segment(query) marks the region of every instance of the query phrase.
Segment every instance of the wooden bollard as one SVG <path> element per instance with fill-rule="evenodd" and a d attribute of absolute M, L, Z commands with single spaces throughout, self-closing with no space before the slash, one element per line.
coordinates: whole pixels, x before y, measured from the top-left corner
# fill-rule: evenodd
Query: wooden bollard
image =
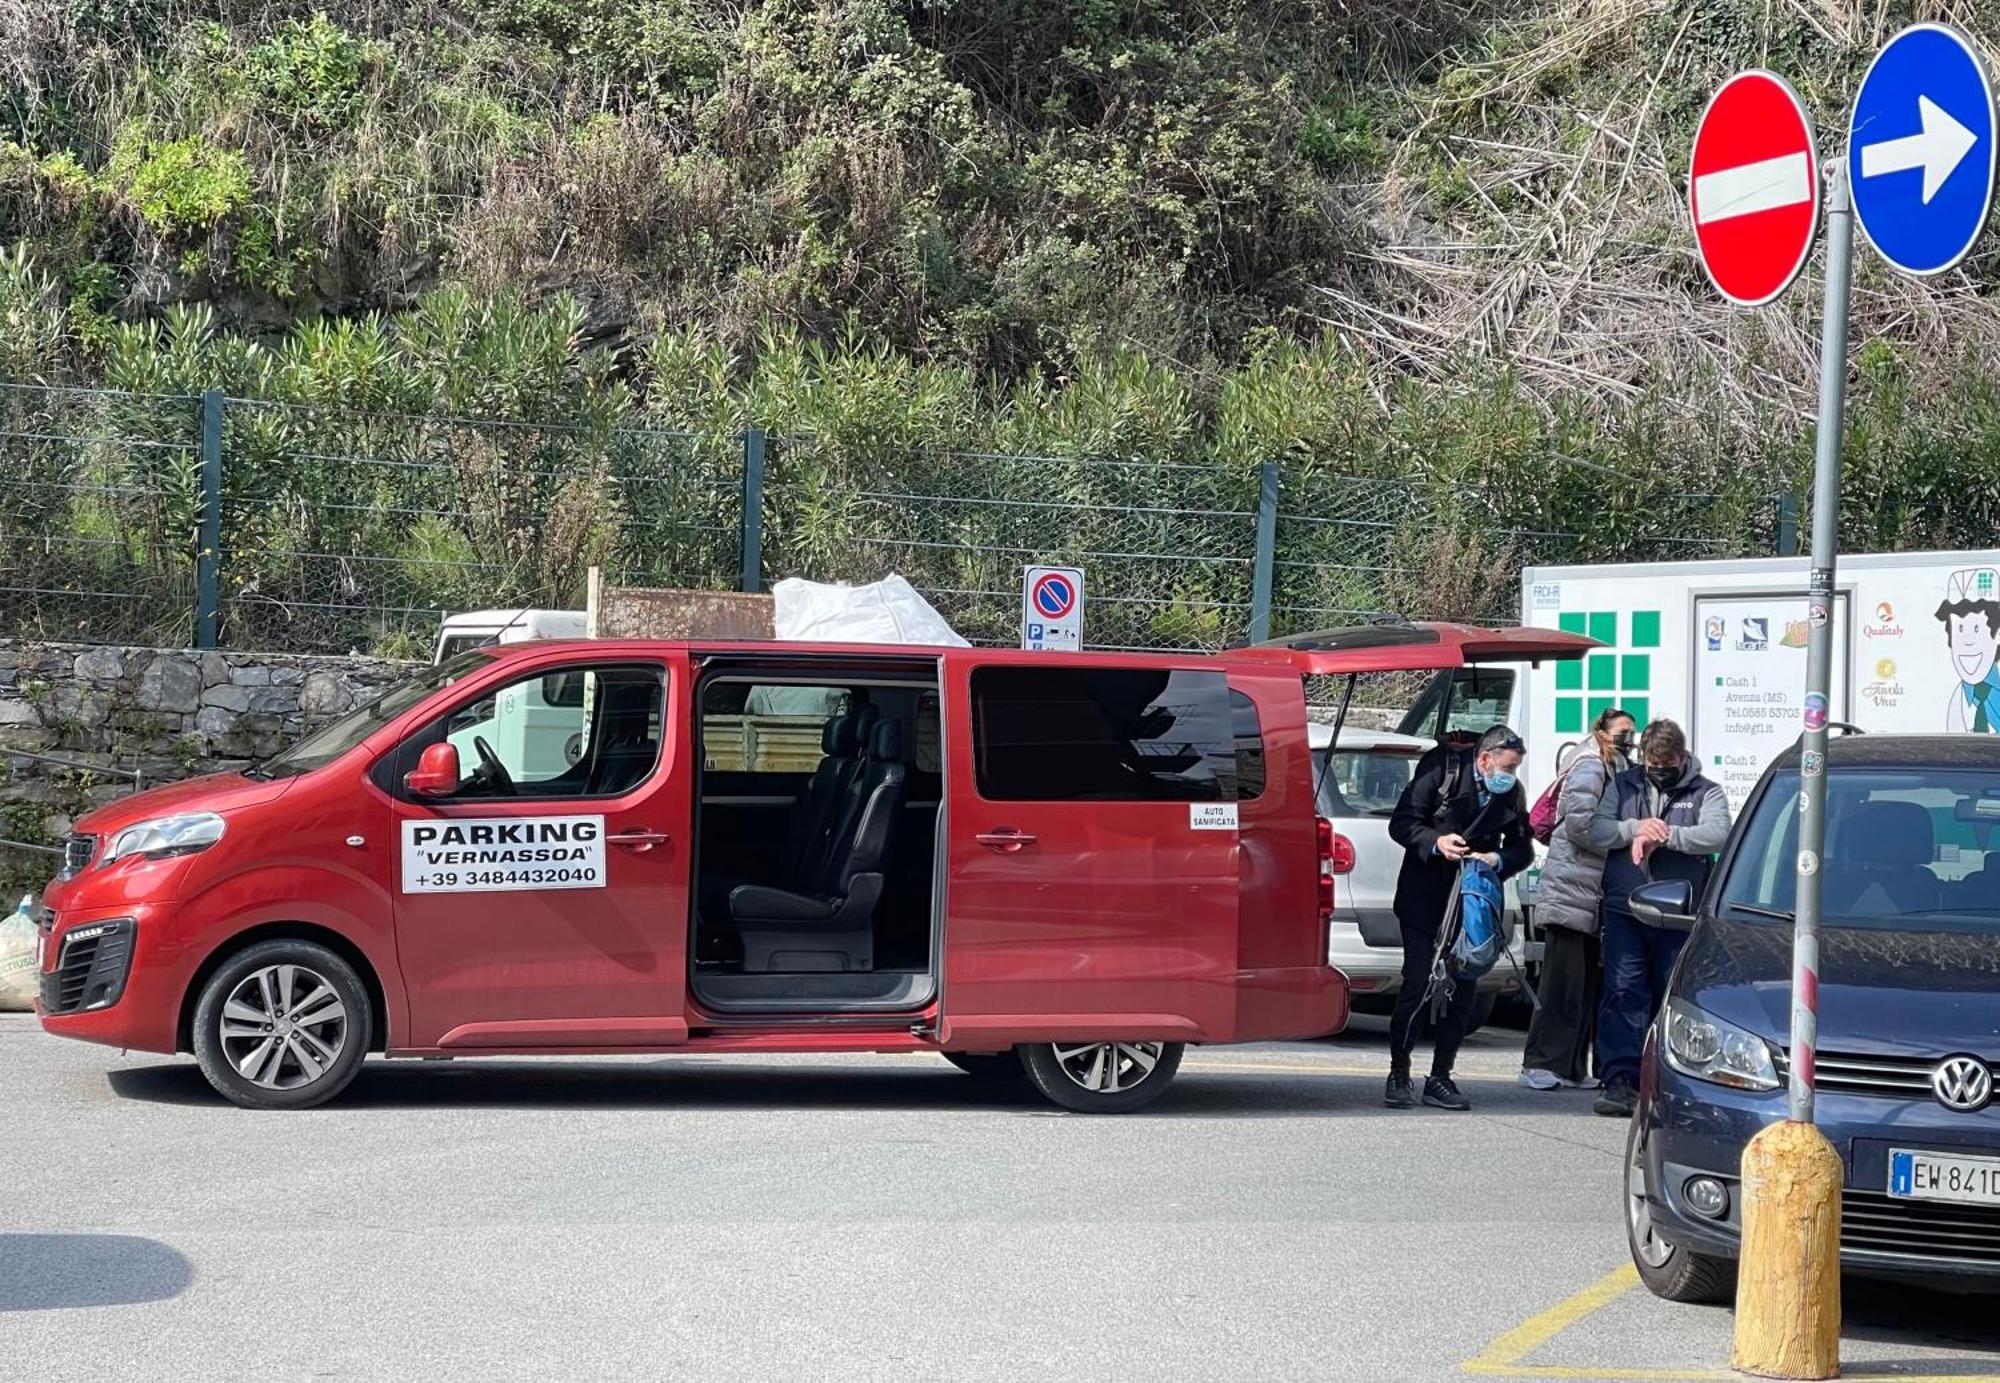
<path fill-rule="evenodd" d="M 1788 1121 L 1768 1125 L 1751 1140 L 1741 1157 L 1742 1235 L 1732 1365 L 1738 1371 L 1760 1377 L 1793 1380 L 1825 1380 L 1839 1377 L 1840 1293 L 1839 1237 L 1843 1165 L 1836 1150 L 1814 1124 Z"/>

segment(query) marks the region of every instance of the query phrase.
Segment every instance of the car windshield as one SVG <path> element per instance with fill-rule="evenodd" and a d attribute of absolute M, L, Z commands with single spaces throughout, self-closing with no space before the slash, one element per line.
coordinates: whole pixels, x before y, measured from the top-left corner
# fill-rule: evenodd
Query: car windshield
<path fill-rule="evenodd" d="M 1389 817 L 1414 771 L 1418 755 L 1410 748 L 1375 748 L 1354 750 L 1314 750 L 1312 755 L 1314 780 L 1318 786 L 1318 814 L 1331 818 Z"/>
<path fill-rule="evenodd" d="M 1822 914 L 1829 924 L 1894 928 L 2000 930 L 2000 782 L 1982 772 L 1940 769 L 1834 769 L 1828 776 L 1828 828 L 1822 884 Z M 1725 910 L 1748 920 L 1789 921 L 1795 907 L 1798 855 L 1799 777 L 1790 771 L 1774 777 L 1747 824 L 1721 900 Z"/>
<path fill-rule="evenodd" d="M 486 663 L 492 655 L 483 649 L 468 652 L 437 665 L 384 693 L 381 697 L 305 737 L 277 755 L 246 771 L 246 776 L 262 779 L 294 776 L 312 771 L 336 760 L 367 738 L 373 731 L 438 690 Z"/>

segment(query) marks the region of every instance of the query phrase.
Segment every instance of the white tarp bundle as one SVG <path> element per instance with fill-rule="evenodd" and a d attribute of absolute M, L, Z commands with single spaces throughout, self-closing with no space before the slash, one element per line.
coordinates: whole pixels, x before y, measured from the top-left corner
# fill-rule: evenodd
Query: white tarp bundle
<path fill-rule="evenodd" d="M 969 645 L 903 577 L 893 574 L 880 581 L 857 586 L 833 585 L 787 577 L 773 586 L 773 622 L 775 639 L 789 641 L 897 644 L 965 647 Z"/>
<path fill-rule="evenodd" d="M 0 1011 L 18 1011 L 31 1009 L 36 995 L 38 974 L 35 962 L 36 929 L 30 915 L 32 899 L 25 896 L 18 911 L 0 920 Z"/>

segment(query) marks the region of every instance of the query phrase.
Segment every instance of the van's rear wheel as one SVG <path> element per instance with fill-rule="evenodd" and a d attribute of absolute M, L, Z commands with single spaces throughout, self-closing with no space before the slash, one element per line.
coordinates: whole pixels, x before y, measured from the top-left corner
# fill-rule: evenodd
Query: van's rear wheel
<path fill-rule="evenodd" d="M 193 1048 L 204 1077 L 225 1098 L 245 1108 L 309 1108 L 333 1098 L 353 1080 L 367 1052 L 373 1021 L 367 990 L 350 964 L 334 952 L 312 942 L 282 939 L 255 944 L 229 959 L 207 980 L 193 1018 Z"/>
<path fill-rule="evenodd" d="M 942 1054 L 948 1062 L 967 1074 L 982 1080 L 995 1081 L 1020 1079 L 1024 1074 L 1023 1062 L 1017 1051 L 1011 1050 L 999 1053 L 946 1052 Z"/>
<path fill-rule="evenodd" d="M 1018 1049 L 1029 1079 L 1044 1096 L 1064 1108 L 1084 1113 L 1125 1113 L 1148 1106 L 1165 1092 L 1180 1064 L 1184 1048 L 1182 1043 L 1144 1042 L 1025 1044 Z"/>

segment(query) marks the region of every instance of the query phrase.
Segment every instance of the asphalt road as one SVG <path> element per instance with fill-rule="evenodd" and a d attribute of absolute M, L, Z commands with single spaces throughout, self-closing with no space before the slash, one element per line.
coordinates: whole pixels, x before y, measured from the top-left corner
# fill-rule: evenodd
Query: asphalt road
<path fill-rule="evenodd" d="M 1474 1113 L 1390 1112 L 1379 1103 L 1384 1047 L 1378 1022 L 1332 1042 L 1190 1052 L 1175 1092 L 1152 1112 L 1118 1119 L 1064 1115 L 1021 1088 L 985 1086 L 933 1058 L 878 1057 L 372 1063 L 342 1102 L 304 1114 L 246 1114 L 212 1098 L 191 1064 L 48 1039 L 26 1016 L 0 1015 L 0 1376 L 24 1379 L 490 1380 L 855 1378 L 1565 1379 L 1727 1376 L 1728 1312 L 1668 1306 L 1631 1287 L 1618 1216 L 1620 1125 L 1590 1116 L 1585 1094 L 1537 1094 L 1512 1085 L 1520 1034 L 1479 1034 L 1462 1067 Z M 1997 1304 L 1872 1290 L 1849 1297 L 1849 1374 L 2000 1379 Z"/>

